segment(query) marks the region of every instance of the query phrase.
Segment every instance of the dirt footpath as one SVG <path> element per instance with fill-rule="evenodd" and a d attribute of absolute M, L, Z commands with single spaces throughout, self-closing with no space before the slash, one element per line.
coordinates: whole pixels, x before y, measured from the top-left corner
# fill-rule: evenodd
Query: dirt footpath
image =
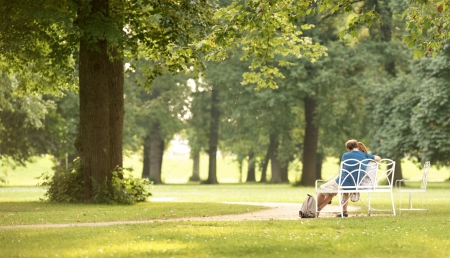
<path fill-rule="evenodd" d="M 24 225 L 6 226 L 0 226 L 0 229 L 40 228 L 52 228 L 75 227 L 83 227 L 106 226 L 115 225 L 136 224 L 160 222 L 187 221 L 254 221 L 277 220 L 302 220 L 299 216 L 299 212 L 301 205 L 300 203 L 281 203 L 259 202 L 225 202 L 229 204 L 240 204 L 264 206 L 269 208 L 261 211 L 242 214 L 199 217 L 178 218 L 170 219 L 145 220 L 139 221 L 125 221 L 105 222 L 83 223 L 57 224 Z M 319 218 L 326 218 L 335 217 L 335 213 L 321 213 Z M 336 205 L 327 205 L 326 210 L 337 210 L 340 208 Z M 349 212 L 357 211 L 357 207 L 348 206 Z M 351 214 L 350 216 L 356 216 Z"/>

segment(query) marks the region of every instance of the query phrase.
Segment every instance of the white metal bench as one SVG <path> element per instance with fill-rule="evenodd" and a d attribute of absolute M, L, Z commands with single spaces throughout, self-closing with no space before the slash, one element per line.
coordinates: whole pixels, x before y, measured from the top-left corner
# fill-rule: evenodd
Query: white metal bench
<path fill-rule="evenodd" d="M 398 194 L 399 202 L 399 209 L 400 215 L 402 210 L 405 211 L 429 211 L 428 204 L 426 193 L 428 177 L 428 173 L 430 168 L 430 161 L 426 161 L 423 166 L 422 171 L 422 178 L 420 188 L 402 188 L 403 183 L 408 182 L 414 182 L 411 180 L 406 180 L 402 179 L 400 180 L 396 180 L 396 189 Z M 421 203 L 421 208 L 413 208 L 412 199 L 413 194 L 417 194 L 420 195 Z M 409 194 L 409 203 L 408 208 L 402 209 L 402 193 L 406 193 Z"/>
<path fill-rule="evenodd" d="M 340 167 L 340 172 L 343 172 L 335 175 L 331 180 L 336 180 L 339 176 L 338 184 L 339 186 L 337 190 L 333 191 L 320 189 L 320 185 L 327 181 L 321 180 L 316 180 L 315 184 L 316 196 L 320 193 L 325 194 L 336 194 L 339 199 L 341 217 L 343 217 L 343 205 L 346 203 L 342 201 L 343 194 L 362 193 L 368 193 L 368 202 L 367 204 L 363 202 L 368 208 L 368 215 L 370 216 L 371 211 L 391 211 L 391 210 L 384 210 L 376 209 L 371 206 L 371 193 L 389 193 L 391 201 L 392 207 L 392 212 L 395 217 L 396 214 L 393 193 L 395 161 L 388 159 L 382 159 L 377 162 L 371 159 L 366 159 L 361 161 L 354 159 L 350 159 L 341 162 Z M 354 185 L 350 186 L 344 186 L 343 181 L 349 180 Z M 357 167 L 351 171 L 347 171 L 343 166 L 348 166 Z M 318 211 L 318 204 L 316 201 L 316 214 Z M 323 210 L 319 212 L 337 212 Z M 350 198 L 347 199 L 347 203 L 350 199 Z M 341 173 L 343 175 L 339 177 Z"/>

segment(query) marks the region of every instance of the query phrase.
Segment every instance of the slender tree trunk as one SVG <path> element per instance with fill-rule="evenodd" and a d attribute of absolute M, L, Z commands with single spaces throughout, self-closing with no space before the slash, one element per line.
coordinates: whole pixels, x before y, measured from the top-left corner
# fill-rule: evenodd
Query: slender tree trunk
<path fill-rule="evenodd" d="M 199 173 L 200 171 L 200 151 L 196 150 L 194 150 L 193 153 L 193 173 L 189 180 L 190 181 L 196 182 L 200 181 Z"/>
<path fill-rule="evenodd" d="M 143 167 L 142 174 L 142 178 L 150 178 L 150 150 L 151 140 L 150 136 L 147 135 L 144 140 L 143 161 Z"/>
<path fill-rule="evenodd" d="M 255 171 L 255 155 L 253 149 L 250 149 L 248 155 L 248 166 L 247 177 L 246 182 L 256 182 Z"/>
<path fill-rule="evenodd" d="M 322 167 L 324 156 L 322 153 L 317 153 L 316 160 L 316 179 L 322 179 Z"/>
<path fill-rule="evenodd" d="M 282 182 L 283 183 L 289 183 L 289 175 L 288 177 L 289 169 L 289 165 L 292 160 L 290 155 L 284 156 L 282 156 L 278 155 L 278 157 L 280 165 L 280 174 Z M 292 140 L 288 132 L 285 132 L 282 137 L 281 144 L 282 151 L 284 149 L 288 149 L 288 146 L 291 141 L 292 143 Z"/>
<path fill-rule="evenodd" d="M 155 184 L 162 184 L 161 174 L 162 162 L 162 158 L 164 150 L 164 140 L 162 136 L 160 131 L 160 127 L 159 123 L 152 124 L 150 135 L 150 158 L 149 156 L 150 162 L 150 170 L 149 174 L 150 176 L 150 180 Z"/>
<path fill-rule="evenodd" d="M 211 184 L 218 184 L 217 177 L 217 149 L 219 134 L 219 121 L 220 115 L 218 99 L 219 91 L 216 87 L 213 87 L 211 95 L 211 117 L 210 126 L 209 145 L 209 149 L 208 151 L 209 155 L 209 159 L 208 178 L 206 183 Z"/>
<path fill-rule="evenodd" d="M 316 106 L 316 102 L 313 98 L 309 97 L 304 97 L 305 111 L 305 119 L 306 125 L 304 139 L 303 160 L 302 158 L 303 167 L 302 171 L 301 184 L 305 186 L 314 186 L 316 177 L 316 162 L 319 130 L 318 129 L 314 122 Z"/>
<path fill-rule="evenodd" d="M 380 13 L 382 20 L 383 18 L 383 23 L 379 25 L 380 27 L 380 32 L 379 34 L 381 42 L 392 42 L 392 30 L 393 26 L 392 19 L 392 13 L 390 8 L 386 2 L 382 2 L 377 0 L 371 0 L 375 2 L 371 5 L 375 7 L 375 11 Z M 396 72 L 395 59 L 390 59 L 390 61 L 386 62 L 384 67 L 386 72 L 392 76 L 392 78 L 396 78 Z M 401 158 L 396 158 L 396 164 L 394 174 L 394 181 L 403 179 L 401 162 Z"/>
<path fill-rule="evenodd" d="M 277 135 L 271 133 L 270 138 L 270 144 L 272 147 L 271 156 L 270 154 L 271 165 L 272 175 L 270 183 L 280 183 L 282 182 L 281 175 L 281 169 L 279 161 L 277 156 L 278 154 L 278 147 L 279 143 L 278 142 Z"/>
<path fill-rule="evenodd" d="M 282 164 L 280 168 L 280 172 L 281 182 L 284 183 L 288 183 L 290 182 L 288 176 L 289 161 L 284 161 L 286 162 L 281 162 Z"/>
<path fill-rule="evenodd" d="M 267 170 L 269 162 L 272 149 L 271 150 L 271 146 L 269 143 L 268 149 L 263 162 L 262 167 L 262 172 L 260 182 L 267 182 Z"/>
<path fill-rule="evenodd" d="M 396 182 L 398 180 L 404 179 L 403 178 L 402 172 L 401 159 L 396 159 L 395 161 L 394 178 L 394 182 Z M 404 186 L 404 184 L 402 181 L 402 186 Z"/>
<path fill-rule="evenodd" d="M 388 2 L 381 3 L 377 0 L 377 2 L 375 6 L 377 12 L 380 13 L 383 20 L 383 23 L 380 24 L 380 40 L 383 42 L 391 42 L 392 38 L 392 13 L 390 8 L 387 3 Z M 385 69 L 388 73 L 394 77 L 396 77 L 395 65 L 395 61 L 396 60 L 392 59 L 390 61 L 385 63 Z"/>
<path fill-rule="evenodd" d="M 162 174 L 163 157 L 164 153 L 165 147 L 165 142 L 163 137 L 160 141 L 160 145 L 159 143 L 160 148 L 159 155 L 160 153 L 159 160 L 159 173 L 161 177 Z"/>
<path fill-rule="evenodd" d="M 112 171 L 117 166 L 122 166 L 122 148 L 123 98 L 123 68 L 121 58 L 117 57 L 117 51 L 109 46 L 110 53 L 117 58 L 112 62 L 108 53 L 108 43 L 104 40 L 94 39 L 89 32 L 81 35 L 79 57 L 79 87 L 80 109 L 80 120 L 79 133 L 75 144 L 81 160 L 81 165 L 84 177 L 84 196 L 87 201 L 95 195 L 93 184 L 106 182 L 109 187 Z M 92 0 L 90 9 L 80 5 L 78 12 L 78 22 L 82 27 L 90 23 L 100 15 L 108 18 L 109 0 Z"/>
<path fill-rule="evenodd" d="M 238 181 L 240 184 L 242 181 L 242 177 L 243 163 L 243 159 L 240 159 L 238 163 L 239 178 Z"/>

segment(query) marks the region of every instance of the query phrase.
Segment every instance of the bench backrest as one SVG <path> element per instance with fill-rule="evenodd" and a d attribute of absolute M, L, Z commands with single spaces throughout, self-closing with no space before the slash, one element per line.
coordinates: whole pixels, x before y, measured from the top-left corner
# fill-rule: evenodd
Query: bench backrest
<path fill-rule="evenodd" d="M 352 159 L 347 159 L 349 160 L 342 161 L 340 167 L 341 175 L 338 181 L 341 190 L 367 190 L 388 189 L 392 189 L 394 181 L 395 161 L 388 159 L 383 159 L 377 162 L 371 159 L 360 160 Z"/>

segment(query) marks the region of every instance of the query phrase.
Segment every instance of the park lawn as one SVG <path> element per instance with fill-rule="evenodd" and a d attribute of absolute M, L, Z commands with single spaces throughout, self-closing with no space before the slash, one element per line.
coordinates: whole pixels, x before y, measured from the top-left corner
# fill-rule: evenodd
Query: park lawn
<path fill-rule="evenodd" d="M 449 206 L 432 205 L 430 212 L 416 212 L 394 217 L 364 217 L 320 219 L 305 219 L 293 221 L 244 221 L 222 222 L 157 222 L 145 224 L 122 225 L 98 227 L 51 228 L 43 229 L 16 229 L 0 230 L 0 257 L 177 257 L 381 257 L 448 257 L 450 253 L 450 245 L 448 235 L 450 224 Z"/>
<path fill-rule="evenodd" d="M 247 205 L 230 205 L 225 202 L 281 202 L 298 203 L 300 207 L 307 194 L 314 194 L 314 187 L 293 187 L 289 185 L 259 184 L 232 184 L 210 185 L 177 185 L 156 185 L 150 190 L 153 194 L 149 202 L 141 203 L 134 205 L 104 205 L 82 204 L 61 204 L 37 201 L 44 196 L 45 189 L 38 187 L 0 187 L 0 225 L 19 225 L 65 223 L 78 223 L 160 219 L 189 217 L 196 216 L 200 217 L 217 215 L 236 214 L 261 210 L 261 206 Z M 448 203 L 448 197 L 450 193 L 450 181 L 440 183 L 430 183 L 427 195 L 429 204 L 438 206 L 442 203 Z M 372 205 L 377 208 L 384 209 L 390 209 L 389 194 L 372 194 Z M 364 214 L 367 210 L 363 203 L 358 202 L 350 204 L 361 209 L 355 214 Z M 406 206 L 407 196 L 403 196 L 404 200 L 402 206 Z M 361 200 L 367 202 L 366 196 L 362 193 Z M 414 206 L 418 206 L 419 199 L 415 199 Z M 22 196 L 28 196 L 23 200 L 19 200 Z"/>
<path fill-rule="evenodd" d="M 267 208 L 253 205 L 232 205 L 221 203 L 208 203 L 168 202 L 164 203 L 160 202 L 153 202 L 139 203 L 135 205 L 108 205 L 78 204 L 64 204 L 33 202 L 14 202 L 6 203 L 0 203 L 0 226 L 23 225 L 68 223 L 73 224 L 97 222 L 126 221 L 164 220 L 165 219 L 189 217 L 206 217 L 218 215 L 238 214 L 255 211 L 259 211 Z"/>
<path fill-rule="evenodd" d="M 42 181 L 37 178 L 43 174 L 52 174 L 52 168 L 53 164 L 50 156 L 44 156 L 40 157 L 34 157 L 31 162 L 27 162 L 25 167 L 18 167 L 14 168 L 6 166 L 0 167 L 0 177 L 5 179 L 7 183 L 0 183 L 0 186 L 34 186 Z M 170 184 L 187 183 L 192 173 L 192 161 L 188 155 L 173 155 L 166 153 L 163 158 L 164 158 L 161 175 L 163 182 Z M 247 176 L 247 162 L 243 162 L 242 172 L 240 172 L 235 158 L 231 156 L 220 156 L 217 160 L 217 178 L 220 183 L 238 183 L 246 180 Z M 402 162 L 403 178 L 420 181 L 422 174 L 421 170 L 416 164 L 409 160 L 405 159 Z M 124 157 L 124 167 L 133 169 L 133 177 L 140 177 L 142 172 L 142 160 L 140 154 L 131 154 Z M 335 175 L 339 168 L 339 159 L 328 157 L 323 164 L 322 171 L 322 178 L 326 180 Z M 438 168 L 433 165 L 430 170 L 429 177 L 429 181 L 444 181 L 450 178 L 450 169 L 447 167 Z M 301 175 L 302 163 L 297 159 L 289 164 L 289 178 L 290 182 L 296 182 L 300 180 Z M 200 178 L 205 181 L 208 176 L 208 158 L 206 154 L 202 154 L 200 160 Z M 271 175 L 271 167 L 268 165 L 267 178 L 270 179 Z M 257 170 L 255 179 L 259 180 L 261 176 L 261 171 Z"/>
<path fill-rule="evenodd" d="M 450 223 L 450 209 L 448 198 L 450 193 L 449 182 L 443 183 L 431 183 L 427 194 L 430 206 L 430 212 L 402 212 L 402 216 L 360 216 L 342 219 L 338 218 L 300 219 L 293 221 L 234 221 L 230 222 L 208 221 L 199 222 L 191 221 L 172 222 L 167 221 L 138 224 L 89 227 L 0 229 L 0 257 L 261 257 L 331 257 L 449 257 L 450 247 L 448 235 Z M 22 224 L 63 223 L 75 223 L 74 220 L 81 218 L 80 223 L 91 221 L 144 220 L 151 218 L 162 218 L 236 213 L 261 209 L 257 206 L 230 205 L 216 202 L 227 201 L 291 201 L 295 199 L 300 205 L 307 193 L 313 193 L 314 189 L 310 187 L 294 187 L 287 185 L 250 184 L 212 185 L 156 185 L 152 190 L 154 200 L 172 200 L 173 202 L 151 202 L 128 206 L 90 205 L 67 205 L 37 202 L 0 202 L 0 218 L 3 225 L 8 225 L 18 217 L 24 218 Z M 373 201 L 389 208 L 389 196 L 381 196 Z M 366 213 L 362 204 L 354 203 L 361 206 L 361 214 Z"/>

